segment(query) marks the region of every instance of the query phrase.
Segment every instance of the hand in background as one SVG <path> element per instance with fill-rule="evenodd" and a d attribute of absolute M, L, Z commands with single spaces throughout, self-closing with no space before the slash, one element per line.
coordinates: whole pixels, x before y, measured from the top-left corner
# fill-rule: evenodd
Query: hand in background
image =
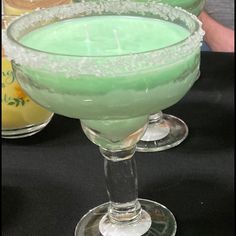
<path fill-rule="evenodd" d="M 205 32 L 204 40 L 211 49 L 212 51 L 221 52 L 234 52 L 234 31 L 231 29 L 226 27 L 215 20 L 204 11 L 198 16 L 200 20 L 203 24 L 203 28 Z"/>

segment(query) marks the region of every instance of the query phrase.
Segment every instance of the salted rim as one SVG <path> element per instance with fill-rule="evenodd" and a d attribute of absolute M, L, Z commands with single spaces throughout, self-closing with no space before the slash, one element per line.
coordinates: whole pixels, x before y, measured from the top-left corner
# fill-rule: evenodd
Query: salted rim
<path fill-rule="evenodd" d="M 67 77 L 71 77 L 85 74 L 89 74 L 97 76 L 108 76 L 129 73 L 170 64 L 179 60 L 192 53 L 195 49 L 200 48 L 204 33 L 202 29 L 201 24 L 197 17 L 179 7 L 172 7 L 166 4 L 159 3 L 152 1 L 144 3 L 127 0 L 121 1 L 115 1 L 101 0 L 94 2 L 83 2 L 39 10 L 33 12 L 20 17 L 12 22 L 3 34 L 3 42 L 4 48 L 9 59 L 14 60 L 15 63 L 26 66 L 33 69 L 42 69 L 50 72 L 59 73 L 65 73 Z M 47 23 L 68 19 L 75 17 L 81 17 L 93 15 L 100 15 L 103 13 L 110 15 L 114 14 L 119 15 L 128 15 L 137 14 L 141 17 L 151 13 L 153 17 L 174 22 L 175 20 L 184 22 L 192 33 L 184 40 L 164 48 L 143 52 L 128 54 L 108 56 L 80 56 L 59 54 L 42 51 L 27 47 L 22 44 L 18 41 L 22 36 L 22 32 L 26 32 L 28 28 L 40 23 L 47 25 Z"/>

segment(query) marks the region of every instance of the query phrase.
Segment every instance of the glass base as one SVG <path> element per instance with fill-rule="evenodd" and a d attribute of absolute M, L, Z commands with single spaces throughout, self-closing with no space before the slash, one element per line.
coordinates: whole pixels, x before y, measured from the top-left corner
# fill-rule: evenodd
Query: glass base
<path fill-rule="evenodd" d="M 173 215 L 167 208 L 160 204 L 152 201 L 143 199 L 138 199 L 141 205 L 143 210 L 143 215 L 140 220 L 141 222 L 139 226 L 138 222 L 133 223 L 115 224 L 109 223 L 111 224 L 107 228 L 109 232 L 104 232 L 102 235 L 101 231 L 104 230 L 101 225 L 107 217 L 109 203 L 106 203 L 95 208 L 89 211 L 80 221 L 77 225 L 75 231 L 75 236 L 143 236 L 174 236 L 176 232 L 177 226 L 176 221 Z M 145 229 L 147 225 L 149 227 Z M 149 221 L 151 217 L 151 222 Z M 133 228 L 133 230 L 130 229 Z"/>
<path fill-rule="evenodd" d="M 172 148 L 178 145 L 185 140 L 188 134 L 188 128 L 184 121 L 174 116 L 166 114 L 162 114 L 162 119 L 155 122 L 149 122 L 148 127 L 144 135 L 141 139 L 137 144 L 137 146 L 136 150 L 140 152 L 155 152 L 164 150 Z"/>
<path fill-rule="evenodd" d="M 47 125 L 51 120 L 53 116 L 53 113 L 48 120 L 47 120 L 43 123 L 35 125 L 30 125 L 23 128 L 13 129 L 2 129 L 2 138 L 11 139 L 23 138 L 26 137 L 31 136 L 39 132 L 44 128 L 47 126 Z"/>

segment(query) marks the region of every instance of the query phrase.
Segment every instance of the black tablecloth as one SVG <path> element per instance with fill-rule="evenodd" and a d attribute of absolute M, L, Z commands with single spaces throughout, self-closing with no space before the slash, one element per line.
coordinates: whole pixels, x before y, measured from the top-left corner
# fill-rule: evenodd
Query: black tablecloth
<path fill-rule="evenodd" d="M 234 177 L 234 68 L 234 54 L 230 54 L 206 52 L 202 53 L 201 76 L 190 91 L 179 103 L 164 111 L 182 118 L 188 125 L 190 132 L 188 137 L 179 147 L 156 153 L 136 153 L 139 181 L 139 197 L 157 201 L 168 207 L 176 217 L 178 226 L 177 236 L 234 236 L 234 230 Z M 50 124 L 38 134 L 28 138 L 16 140 L 3 140 L 2 149 L 2 236 L 72 236 L 78 220 L 90 209 L 108 200 L 105 187 L 103 172 L 103 160 L 96 146 L 87 139 L 81 130 L 80 122 L 77 120 L 55 115 Z"/>

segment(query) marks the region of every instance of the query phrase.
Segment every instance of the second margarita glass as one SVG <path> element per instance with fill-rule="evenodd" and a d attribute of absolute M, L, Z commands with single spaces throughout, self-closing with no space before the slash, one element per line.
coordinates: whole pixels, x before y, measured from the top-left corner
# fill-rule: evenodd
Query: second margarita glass
<path fill-rule="evenodd" d="M 149 117 L 149 121 L 148 126 L 145 132 L 143 137 L 141 139 L 137 144 L 137 151 L 144 152 L 151 152 L 162 151 L 174 147 L 178 145 L 184 141 L 188 135 L 189 131 L 188 127 L 184 121 L 177 117 L 169 114 L 163 113 L 160 111 L 157 113 L 153 114 Z M 203 8 L 205 4 L 205 0 L 155 0 L 158 2 L 165 3 L 172 6 L 176 6 L 180 7 L 197 16 L 199 15 Z M 138 0 L 144 2 L 147 0 Z"/>

